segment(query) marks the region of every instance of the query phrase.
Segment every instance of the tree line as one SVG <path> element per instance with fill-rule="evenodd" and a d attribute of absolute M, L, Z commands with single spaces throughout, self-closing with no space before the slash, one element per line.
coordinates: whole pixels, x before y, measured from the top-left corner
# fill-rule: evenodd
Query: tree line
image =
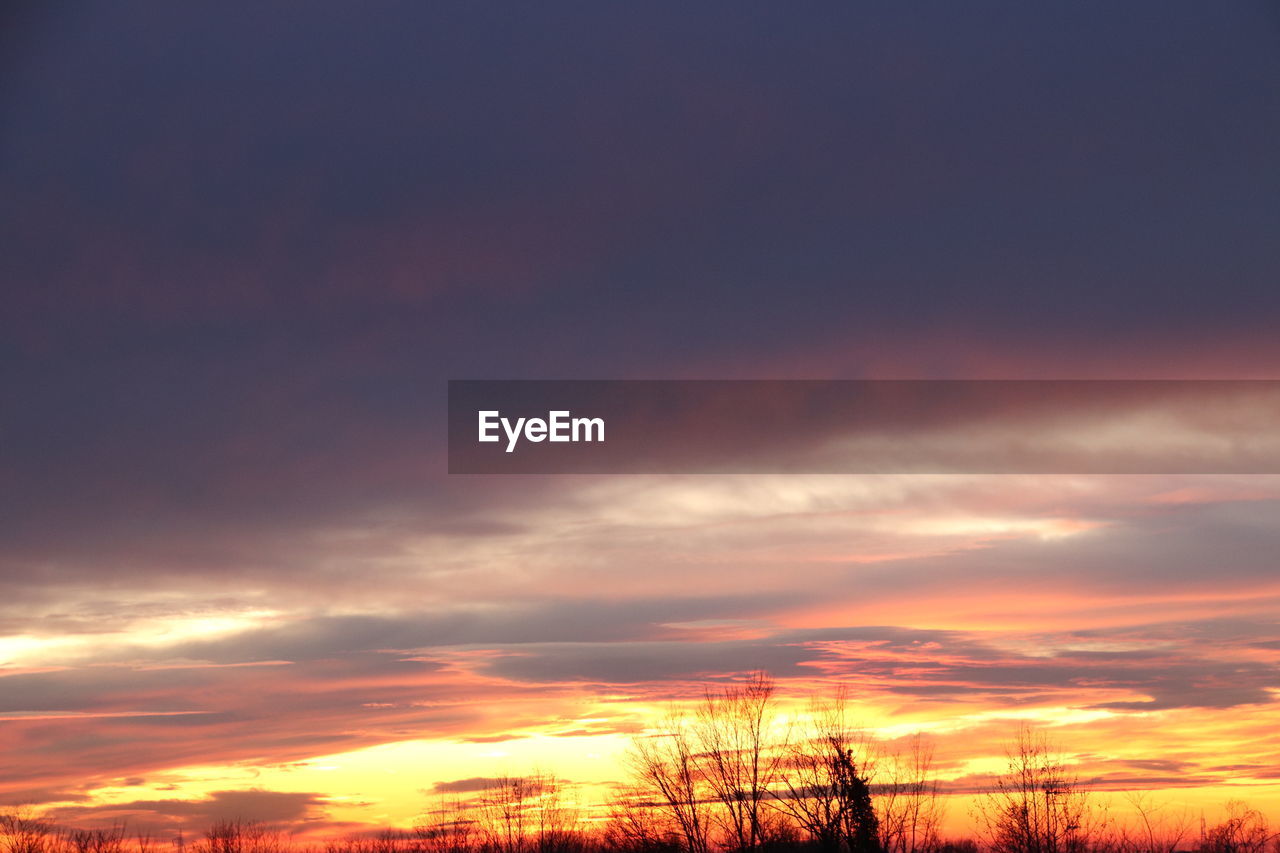
<path fill-rule="evenodd" d="M 488 779 L 482 790 L 435 803 L 411 831 L 389 830 L 304 849 L 279 831 L 240 821 L 220 821 L 189 842 L 178 835 L 172 853 L 982 853 L 1280 853 L 1280 839 L 1262 813 L 1240 802 L 1227 803 L 1225 819 L 1212 824 L 1154 802 L 1147 793 L 1128 794 L 1128 816 L 1121 820 L 1077 778 L 1043 733 L 1024 725 L 1013 734 L 1007 750 L 1007 767 L 975 801 L 970 817 L 976 833 L 972 838 L 946 839 L 941 831 L 945 803 L 929 743 L 919 734 L 889 752 L 851 722 L 844 693 L 812 701 L 807 714 L 787 722 L 777 711 L 775 686 L 768 674 L 758 672 L 742 683 L 707 689 L 695 707 L 671 710 L 654 730 L 636 736 L 625 760 L 626 779 L 603 810 L 577 805 L 569 787 L 549 773 Z M 16 811 L 0 814 L 0 853 L 171 853 L 150 834 L 129 836 L 121 823 L 101 830 L 60 829 L 45 821 Z"/>

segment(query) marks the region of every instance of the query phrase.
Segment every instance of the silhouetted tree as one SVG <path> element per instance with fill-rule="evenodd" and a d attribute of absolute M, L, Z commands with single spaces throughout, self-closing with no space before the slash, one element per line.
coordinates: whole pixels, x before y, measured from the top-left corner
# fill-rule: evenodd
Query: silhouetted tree
<path fill-rule="evenodd" d="M 251 821 L 225 820 L 216 822 L 206 830 L 204 837 L 193 845 L 197 853 L 283 853 L 285 846 L 278 832 Z"/>
<path fill-rule="evenodd" d="M 927 853 L 939 846 L 938 834 L 943 812 L 937 780 L 933 772 L 933 750 L 920 734 L 911 737 L 904 749 L 900 749 L 878 762 L 877 791 L 880 843 L 886 853 Z"/>
<path fill-rule="evenodd" d="M 1087 792 L 1054 753 L 1045 737 L 1027 726 L 1021 726 L 1008 753 L 1008 772 L 996 780 L 996 786 L 979 802 L 976 815 L 991 848 L 998 853 L 1081 853 L 1089 849 L 1091 839 L 1099 828 L 1090 811 Z"/>
<path fill-rule="evenodd" d="M 668 816 L 664 815 L 656 805 L 645 801 L 635 789 L 617 791 L 609 806 L 609 814 L 602 831 L 601 841 L 605 849 L 619 853 L 678 853 L 681 849 L 680 838 Z"/>
<path fill-rule="evenodd" d="M 52 853 L 55 845 L 55 828 L 47 821 L 34 817 L 23 809 L 0 814 L 0 853 Z"/>
<path fill-rule="evenodd" d="M 811 706 L 812 730 L 806 736 L 794 738 L 787 750 L 786 772 L 781 775 L 781 792 L 772 805 L 788 816 L 824 851 L 852 851 L 866 853 L 877 850 L 878 819 L 872 806 L 866 767 L 869 761 L 866 739 L 847 724 L 845 695 L 841 692 L 830 702 L 815 701 Z"/>
<path fill-rule="evenodd" d="M 70 849 L 76 853 L 122 853 L 125 846 L 125 826 L 121 823 L 114 823 L 110 827 L 90 829 L 75 829 L 67 833 L 66 840 Z"/>
<path fill-rule="evenodd" d="M 670 822 L 685 851 L 689 853 L 708 853 L 710 848 L 711 804 L 705 797 L 706 783 L 698 758 L 698 750 L 687 716 L 673 711 L 666 716 L 660 734 L 636 738 L 627 759 L 639 797 L 652 804 L 659 813 Z"/>
<path fill-rule="evenodd" d="M 1233 800 L 1227 803 L 1227 818 L 1215 826 L 1202 830 L 1197 850 L 1201 853 L 1264 853 L 1277 840 L 1277 835 L 1271 832 L 1266 816 L 1240 801 Z"/>
<path fill-rule="evenodd" d="M 449 800 L 441 799 L 437 806 L 416 823 L 414 830 L 420 850 L 424 853 L 470 853 L 478 847 L 478 829 L 477 822 L 459 797 Z"/>
<path fill-rule="evenodd" d="M 1135 816 L 1123 826 L 1117 827 L 1111 842 L 1119 853 L 1175 853 L 1183 848 L 1183 843 L 1191 836 L 1193 825 L 1191 815 L 1184 809 L 1178 812 L 1170 812 L 1162 805 L 1154 802 L 1148 794 L 1141 792 L 1131 792 L 1125 795 Z"/>
<path fill-rule="evenodd" d="M 695 719 L 693 730 L 699 750 L 695 757 L 701 776 L 721 807 L 714 814 L 724 833 L 730 849 L 737 851 L 757 850 L 763 839 L 763 804 L 778 780 L 783 752 L 773 730 L 775 684 L 765 672 L 755 672 L 745 684 L 730 686 L 718 691 L 707 691 Z"/>

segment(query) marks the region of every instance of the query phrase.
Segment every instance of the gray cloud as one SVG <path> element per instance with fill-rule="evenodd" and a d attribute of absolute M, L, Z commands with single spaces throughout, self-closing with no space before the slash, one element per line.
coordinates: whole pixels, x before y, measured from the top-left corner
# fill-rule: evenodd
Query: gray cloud
<path fill-rule="evenodd" d="M 441 781 L 434 784 L 431 789 L 433 792 L 444 793 L 464 793 L 488 790 L 507 780 L 497 777 L 469 777 L 466 778 L 448 781 Z"/>
<path fill-rule="evenodd" d="M 1032 656 L 1001 650 L 960 633 L 886 628 L 781 633 L 765 640 L 688 643 L 618 643 L 532 644 L 510 648 L 508 654 L 485 663 L 488 672 L 521 681 L 550 682 L 581 680 L 620 684 L 671 679 L 692 679 L 764 668 L 785 679 L 818 672 L 808 665 L 821 664 L 821 672 L 893 694 L 947 701 L 978 697 L 1015 706 L 1068 694 L 1072 703 L 1111 710 L 1150 710 L 1193 707 L 1224 708 L 1275 701 L 1271 691 L 1280 687 L 1280 665 L 1213 657 L 1186 645 L 1131 653 L 1106 653 L 1066 651 Z M 1118 700 L 1088 698 L 1120 692 L 1146 695 L 1144 699 Z"/>
<path fill-rule="evenodd" d="M 71 806 L 52 810 L 51 815 L 55 820 L 74 820 L 110 814 L 131 814 L 145 826 L 148 822 L 146 817 L 179 818 L 197 825 L 221 821 L 242 821 L 248 823 L 281 824 L 311 819 L 323 808 L 325 801 L 322 794 L 249 789 L 216 791 L 199 800 L 134 800 L 108 806 Z"/>

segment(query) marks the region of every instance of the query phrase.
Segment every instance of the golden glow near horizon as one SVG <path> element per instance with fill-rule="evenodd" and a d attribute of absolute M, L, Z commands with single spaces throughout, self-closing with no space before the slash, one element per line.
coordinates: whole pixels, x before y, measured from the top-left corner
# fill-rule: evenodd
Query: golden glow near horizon
<path fill-rule="evenodd" d="M 140 800 L 200 800 L 220 791 L 242 790 L 322 794 L 319 804 L 330 823 L 411 828 L 433 809 L 453 797 L 472 798 L 479 791 L 466 789 L 459 795 L 433 786 L 456 780 L 550 773 L 570 786 L 570 801 L 588 818 L 599 813 L 624 777 L 623 760 L 632 739 L 624 735 L 560 736 L 532 733 L 491 743 L 419 740 L 390 743 L 283 764 L 200 765 L 170 769 L 144 785 L 102 786 L 90 792 L 92 801 L 107 816 Z M 885 745 L 921 732 L 939 749 L 940 779 L 948 812 L 944 825 L 952 835 L 970 831 L 969 816 L 975 801 L 970 786 L 1005 770 L 1004 743 L 991 739 L 991 726 L 1012 728 L 1022 721 L 1040 725 L 1055 734 L 1121 715 L 1066 708 L 1046 708 L 1027 713 L 975 712 L 963 718 L 876 726 L 870 733 Z M 1188 784 L 1098 786 L 1095 795 L 1119 817 L 1128 814 L 1124 791 L 1147 790 L 1168 806 L 1216 817 L 1227 798 L 1242 798 L 1269 810 L 1280 803 L 1280 782 L 1229 774 Z M 1111 755 L 1069 754 L 1067 760 L 1083 779 L 1102 762 L 1127 755 L 1147 756 L 1143 738 L 1117 736 Z M 976 736 L 993 749 L 989 754 L 958 758 L 952 745 Z M 1221 738 L 1202 742 L 1208 747 L 1233 751 L 1241 749 L 1245 738 L 1220 732 Z M 1170 726 L 1181 736 L 1186 732 L 1166 713 L 1145 720 L 1148 726 Z M 798 717 L 805 716 L 803 701 L 782 701 Z M 652 708 L 646 713 L 656 722 L 663 709 Z M 946 783 L 958 783 L 959 791 L 949 792 Z M 294 829 L 307 833 L 305 821 Z M 1206 730 L 1192 725 L 1202 739 Z"/>
<path fill-rule="evenodd" d="M 1142 789 L 1208 814 L 1232 797 L 1278 813 L 1280 582 L 1270 543 L 1280 479 L 1272 477 L 707 477 L 568 478 L 551 490 L 488 507 L 453 533 L 417 534 L 398 518 L 306 537 L 285 583 L 244 596 L 220 593 L 199 577 L 187 596 L 121 589 L 115 619 L 86 597 L 49 612 L 77 629 L 4 638 L 0 686 L 15 685 L 24 705 L 0 716 L 0 732 L 15 734 L 12 762 L 58 753 L 74 763 L 37 762 L 29 788 L 50 819 L 82 824 L 122 818 L 173 828 L 248 807 L 293 830 L 320 837 L 381 825 L 408 827 L 449 790 L 471 797 L 468 780 L 547 771 L 566 781 L 575 802 L 592 815 L 626 776 L 623 758 L 633 737 L 653 729 L 669 704 L 696 701 L 703 688 L 757 668 L 775 673 L 784 722 L 804 721 L 806 697 L 847 689 L 853 718 L 890 751 L 918 732 L 929 738 L 949 805 L 947 831 L 966 833 L 972 795 L 1001 770 L 1008 734 L 1024 721 L 1047 729 L 1100 794 Z M 196 804 L 184 818 L 170 802 Z"/>

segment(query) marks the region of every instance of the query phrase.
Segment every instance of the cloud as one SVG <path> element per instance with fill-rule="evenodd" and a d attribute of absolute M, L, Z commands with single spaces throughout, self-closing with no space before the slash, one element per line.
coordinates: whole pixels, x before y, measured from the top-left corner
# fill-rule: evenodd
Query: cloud
<path fill-rule="evenodd" d="M 1201 765 L 1240 766 L 1275 725 L 1277 477 L 809 477 L 465 478 L 445 476 L 443 390 L 447 378 L 1274 376 L 1279 365 L 1274 140 L 1280 136 L 1273 20 L 1248 3 L 1205 12 L 1197 4 L 1001 9 L 999 27 L 969 9 L 843 6 L 805 17 L 767 6 L 670 14 L 648 4 L 597 6 L 554 18 L 531 6 L 496 17 L 477 5 L 418 4 L 385 16 L 321 0 L 303 14 L 266 4 L 247 17 L 206 6 L 31 5 L 0 55 L 0 280 L 10 283 L 0 321 L 0 374 L 7 392 L 0 458 L 0 795 L 69 804 L 66 819 L 97 820 L 96 790 L 186 767 L 254 766 L 421 738 L 476 743 L 537 733 L 627 732 L 650 703 L 697 696 L 698 682 L 765 667 L 795 691 L 847 683 L 891 726 L 959 726 L 939 744 L 952 769 L 997 752 L 1001 729 L 1016 714 L 1059 713 L 1091 747 L 1143 748 L 1178 766 L 1124 766 L 1132 780 L 1216 779 Z M 128 799 L 120 807 L 163 823 L 250 815 L 338 828 L 320 794 L 222 790 L 199 800 Z M 604 694 L 611 706 L 607 724 L 578 720 Z M 1136 440 L 1156 446 L 1172 433 L 1143 428 Z M 1159 732 L 1132 722 L 1159 710 Z"/>
<path fill-rule="evenodd" d="M 762 669 L 784 678 L 805 674 L 800 665 L 814 658 L 814 653 L 800 646 L 749 642 L 722 642 L 718 643 L 532 644 L 485 662 L 484 669 L 489 673 L 519 681 L 544 682 L 587 682 L 635 684 L 668 680 L 693 680 Z"/>
<path fill-rule="evenodd" d="M 1161 641 L 1146 649 L 1123 652 L 1092 652 L 1071 649 L 1071 638 L 1038 638 L 1039 651 L 1031 655 L 999 647 L 999 636 L 876 627 L 872 628 L 786 632 L 754 640 L 689 643 L 609 643 L 527 644 L 482 661 L 483 671 L 518 681 L 543 682 L 582 681 L 617 684 L 707 679 L 764 668 L 781 679 L 834 678 L 858 685 L 860 690 L 948 701 L 983 701 L 1000 707 L 1056 700 L 1081 707 L 1111 710 L 1155 710 L 1177 708 L 1222 708 L 1273 702 L 1280 687 L 1280 664 L 1236 660 L 1228 647 L 1219 658 L 1188 643 L 1172 647 Z M 1142 632 L 1131 630 L 1119 632 L 1129 643 Z M 1141 699 L 1112 698 L 1139 694 Z"/>
<path fill-rule="evenodd" d="M 741 616 L 770 609 L 781 603 L 777 597 L 743 593 L 718 595 L 661 598 L 585 599 L 504 602 L 499 606 L 464 606 L 396 615 L 309 616 L 273 626 L 251 630 L 218 640 L 180 644 L 166 648 L 166 653 L 178 658 L 222 662 L 285 660 L 301 661 L 361 651 L 427 649 L 457 646 L 565 642 L 617 642 L 641 640 L 679 632 L 665 626 L 686 620 Z"/>
<path fill-rule="evenodd" d="M 497 786 L 501 783 L 510 780 L 498 777 L 469 777 L 448 781 L 441 781 L 433 784 L 431 790 L 440 793 L 465 793 L 489 790 Z"/>
<path fill-rule="evenodd" d="M 28 806 L 33 804 L 54 803 L 83 802 L 90 800 L 90 796 L 82 790 L 59 787 L 28 787 L 28 788 L 0 791 L 0 805 L 17 807 Z"/>
<path fill-rule="evenodd" d="M 250 674 L 238 669 L 139 669 L 124 666 L 90 667 L 7 677 L 9 704 L 56 706 L 68 712 L 60 715 L 26 714 L 0 722 L 16 745 L 0 759 L 0 787 L 29 787 L 69 779 L 82 784 L 100 783 L 124 775 L 143 775 L 175 766 L 247 760 L 270 756 L 280 763 L 415 736 L 467 732 L 493 724 L 481 721 L 500 713 L 500 709 L 475 702 L 510 693 L 442 674 L 440 666 L 395 655 L 365 654 L 312 662 L 303 666 L 259 668 Z M 527 714 L 547 710 L 530 702 Z M 514 716 L 501 717 L 509 725 Z"/>
<path fill-rule="evenodd" d="M 56 821 L 77 822 L 114 815 L 129 815 L 139 826 L 172 825 L 175 818 L 183 825 L 200 828 L 219 821 L 233 821 L 278 825 L 317 819 L 327 803 L 322 794 L 247 789 L 216 791 L 198 800 L 133 800 L 107 805 L 59 807 L 51 810 L 50 815 Z"/>

